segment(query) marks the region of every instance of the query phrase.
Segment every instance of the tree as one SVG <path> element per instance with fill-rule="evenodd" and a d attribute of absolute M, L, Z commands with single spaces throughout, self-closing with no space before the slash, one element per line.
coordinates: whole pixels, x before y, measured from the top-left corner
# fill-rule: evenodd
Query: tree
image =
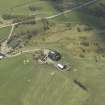
<path fill-rule="evenodd" d="M 44 31 L 48 30 L 49 28 L 49 23 L 47 19 L 43 18 L 42 21 L 42 22 L 44 26 L 42 27 L 44 27 Z"/>

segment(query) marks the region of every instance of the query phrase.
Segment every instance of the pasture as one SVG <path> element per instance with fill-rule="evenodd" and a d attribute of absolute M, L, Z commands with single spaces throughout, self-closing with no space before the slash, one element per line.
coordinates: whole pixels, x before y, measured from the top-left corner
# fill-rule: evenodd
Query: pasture
<path fill-rule="evenodd" d="M 68 105 L 72 104 L 73 105 L 79 105 L 83 104 L 90 105 L 90 104 L 95 105 L 100 105 L 98 104 L 104 105 L 104 88 L 105 86 L 104 81 L 105 81 L 104 77 L 105 73 L 104 69 L 105 67 L 104 62 L 105 64 L 105 59 L 101 54 L 97 54 L 94 49 L 97 47 L 91 45 L 87 47 L 83 45 L 76 44 L 83 40 L 80 40 L 81 37 L 87 37 L 88 41 L 90 41 L 90 43 L 94 43 L 95 40 L 91 42 L 90 39 L 93 35 L 94 37 L 94 32 L 91 31 L 86 33 L 87 32 L 76 32 L 75 28 L 70 31 L 67 30 L 63 32 L 59 33 L 62 36 L 58 37 L 58 33 L 53 34 L 53 32 L 49 34 L 49 33 L 45 35 L 47 36 L 43 42 L 42 38 L 46 36 L 39 36 L 34 39 L 31 40 L 30 44 L 25 48 L 31 48 L 32 46 L 37 47 L 49 48 L 54 49 L 58 49 L 64 57 L 63 59 L 73 65 L 71 71 L 67 72 L 61 72 L 51 65 L 46 65 L 48 64 L 42 65 L 38 64 L 33 61 L 32 56 L 31 54 L 27 54 L 19 56 L 12 58 L 5 59 L 1 61 L 0 62 L 0 94 L 1 92 L 0 99 L 0 104 L 7 105 L 15 104 L 24 105 L 28 104 L 35 105 L 33 104 L 42 105 L 40 104 L 47 105 L 45 104 L 52 105 L 64 105 L 64 104 Z M 86 87 L 88 91 L 84 90 L 73 82 L 74 80 L 78 80 L 79 81 Z M 82 52 L 81 46 L 82 48 L 86 50 L 86 53 Z M 65 26 L 60 25 L 60 30 L 65 28 L 63 27 Z M 30 62 L 25 63 L 24 64 L 24 60 L 28 60 Z M 36 40 L 37 41 L 37 45 L 36 42 L 32 43 L 33 42 L 32 40 Z M 53 39 L 55 35 L 56 39 Z M 82 54 L 85 56 L 80 56 Z"/>
<path fill-rule="evenodd" d="M 10 32 L 11 28 L 12 27 L 7 27 L 5 28 L 1 28 L 0 31 L 0 41 L 4 41 L 8 36 Z"/>
<path fill-rule="evenodd" d="M 52 49 L 57 50 L 62 54 L 64 60 L 72 65 L 72 69 L 68 72 L 63 72 L 59 71 L 51 65 L 45 64 L 39 64 L 34 61 L 31 52 L 30 54 L 26 53 L 19 56 L 0 60 L 0 105 L 104 105 L 105 103 L 105 72 L 104 67 L 105 69 L 105 53 L 104 49 L 105 45 L 104 38 L 104 33 L 100 34 L 96 34 L 99 32 L 99 28 L 97 31 L 97 26 L 103 22 L 102 18 L 98 18 L 93 15 L 87 14 L 87 11 L 82 10 L 77 10 L 72 12 L 50 20 L 52 22 L 52 26 L 48 30 L 44 32 L 42 28 L 43 24 L 39 22 L 39 23 L 29 25 L 23 24 L 20 25 L 15 28 L 13 34 L 13 41 L 12 46 L 17 41 L 22 42 L 23 45 L 26 39 L 27 42 L 27 32 L 36 30 L 40 33 L 34 35 L 21 49 L 26 50 L 38 48 L 48 48 Z M 51 3 L 47 1 L 33 0 L 0 0 L 0 15 L 4 14 L 9 13 L 13 15 L 28 15 L 28 16 L 37 14 L 36 18 L 37 17 L 43 17 L 52 15 L 58 13 L 58 12 Z M 8 35 L 11 27 L 8 27 L 0 29 L 0 39 L 5 39 Z M 85 90 L 78 85 L 74 83 L 74 79 L 78 81 L 88 90 Z M 28 6 L 35 6 L 37 10 L 35 11 L 30 11 Z M 100 2 L 104 3 L 104 0 L 100 0 L 94 5 L 89 8 L 94 10 L 94 6 L 95 6 Z M 84 27 L 89 27 L 90 26 L 93 28 L 89 30 L 84 30 Z M 81 4 L 84 3 L 84 0 L 79 0 Z"/>
<path fill-rule="evenodd" d="M 56 70 L 56 69 L 49 65 L 41 65 L 35 64 L 34 60 L 33 62 L 30 55 L 21 55 L 21 56 L 14 58 L 10 58 L 2 61 L 2 63 L 0 60 L 0 104 L 7 105 L 14 105 L 12 104 L 19 105 L 27 105 L 25 104 L 35 105 L 35 104 L 39 105 L 43 104 L 44 105 L 48 104 L 51 105 L 58 105 L 56 104 L 63 105 L 65 104 L 70 105 L 68 104 L 77 105 L 81 105 L 81 103 L 84 103 L 87 98 L 88 98 L 89 94 L 81 89 L 80 87 L 76 86 L 73 82 L 72 77 L 69 78 L 69 77 L 65 75 L 68 75 L 61 72 Z M 29 60 L 29 62 L 25 64 L 24 61 L 25 60 Z M 6 67 L 5 65 L 6 63 Z"/>

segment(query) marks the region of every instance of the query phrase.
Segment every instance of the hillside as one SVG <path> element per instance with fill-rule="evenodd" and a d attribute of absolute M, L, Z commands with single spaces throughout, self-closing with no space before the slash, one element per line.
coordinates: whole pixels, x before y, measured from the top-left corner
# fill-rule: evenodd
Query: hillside
<path fill-rule="evenodd" d="M 0 3 L 0 54 L 2 53 L 6 56 L 0 60 L 0 105 L 104 105 L 105 103 L 105 77 L 105 40 L 105 0 L 43 0 L 10 0 L 6 1 L 1 0 Z M 61 55 L 62 59 L 59 61 L 53 61 L 49 60 L 47 63 L 39 62 L 39 58 L 42 60 L 44 56 L 42 51 L 44 50 L 47 52 L 48 48 L 53 51 L 58 51 Z M 71 67 L 69 71 L 63 70 L 58 69 L 55 64 L 60 62 L 65 63 Z"/>

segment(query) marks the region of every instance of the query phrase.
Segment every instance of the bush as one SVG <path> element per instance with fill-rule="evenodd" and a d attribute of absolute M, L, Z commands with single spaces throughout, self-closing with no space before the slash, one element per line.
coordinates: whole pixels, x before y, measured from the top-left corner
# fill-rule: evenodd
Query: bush
<path fill-rule="evenodd" d="M 40 8 L 32 5 L 28 7 L 30 11 L 33 11 L 40 10 Z"/>
<path fill-rule="evenodd" d="M 88 47 L 89 46 L 89 42 L 85 41 L 87 42 L 84 41 L 80 43 L 82 45 Z"/>

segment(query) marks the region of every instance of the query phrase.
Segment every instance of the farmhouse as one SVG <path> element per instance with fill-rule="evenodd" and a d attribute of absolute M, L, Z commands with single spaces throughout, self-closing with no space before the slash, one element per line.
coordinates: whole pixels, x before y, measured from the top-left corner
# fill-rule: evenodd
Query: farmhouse
<path fill-rule="evenodd" d="M 61 54 L 59 52 L 55 51 L 49 51 L 48 56 L 51 60 L 55 61 L 59 61 L 61 58 Z"/>

